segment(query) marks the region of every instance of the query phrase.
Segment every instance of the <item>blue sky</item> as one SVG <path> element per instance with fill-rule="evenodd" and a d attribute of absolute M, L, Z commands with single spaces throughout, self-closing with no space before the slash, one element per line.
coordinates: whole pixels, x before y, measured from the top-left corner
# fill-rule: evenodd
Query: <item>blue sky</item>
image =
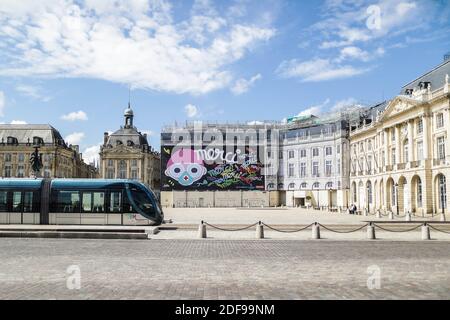
<path fill-rule="evenodd" d="M 450 3 L 446 0 L 376 0 L 372 1 L 354 0 L 305 1 L 269 0 L 190 1 L 142 0 L 107 1 L 103 0 L 0 0 L 0 123 L 48 123 L 56 127 L 69 142 L 79 144 L 86 157 L 90 159 L 97 153 L 105 131 L 115 131 L 123 122 L 123 111 L 128 102 L 128 91 L 131 87 L 131 102 L 135 112 L 135 124 L 142 132 L 148 132 L 151 144 L 159 149 L 159 132 L 163 124 L 193 120 L 241 121 L 278 120 L 301 113 L 322 114 L 353 103 L 371 104 L 395 96 L 402 85 L 442 62 L 443 55 L 450 50 Z"/>

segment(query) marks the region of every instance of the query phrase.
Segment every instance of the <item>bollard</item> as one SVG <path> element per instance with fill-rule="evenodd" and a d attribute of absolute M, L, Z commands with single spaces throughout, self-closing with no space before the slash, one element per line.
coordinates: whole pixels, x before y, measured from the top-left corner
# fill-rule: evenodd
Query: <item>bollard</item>
<path fill-rule="evenodd" d="M 198 238 L 207 238 L 206 227 L 206 226 L 202 220 L 201 222 L 198 229 Z"/>
<path fill-rule="evenodd" d="M 256 225 L 256 238 L 259 239 L 264 239 L 264 230 L 263 225 L 260 220 L 260 222 Z"/>
<path fill-rule="evenodd" d="M 312 239 L 320 239 L 320 230 L 319 225 L 316 221 L 312 226 Z"/>
<path fill-rule="evenodd" d="M 411 213 L 408 211 L 405 216 L 405 221 L 411 221 Z"/>
<path fill-rule="evenodd" d="M 369 224 L 367 228 L 367 238 L 372 240 L 376 239 L 375 232 L 375 227 L 371 224 L 373 223 L 369 223 Z"/>
<path fill-rule="evenodd" d="M 392 211 L 389 211 L 389 218 L 390 220 L 394 220 L 394 215 Z"/>
<path fill-rule="evenodd" d="M 422 234 L 422 240 L 430 240 L 430 231 L 428 226 L 425 222 L 424 224 L 421 228 Z"/>
<path fill-rule="evenodd" d="M 381 210 L 378 209 L 376 213 L 376 218 L 381 219 Z"/>
<path fill-rule="evenodd" d="M 441 213 L 440 216 L 440 220 L 441 222 L 445 222 L 446 220 L 445 214 L 443 213 Z"/>

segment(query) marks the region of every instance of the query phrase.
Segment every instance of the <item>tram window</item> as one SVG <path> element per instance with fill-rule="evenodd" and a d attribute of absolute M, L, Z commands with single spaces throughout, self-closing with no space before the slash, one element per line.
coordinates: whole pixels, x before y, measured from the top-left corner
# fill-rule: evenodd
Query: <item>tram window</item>
<path fill-rule="evenodd" d="M 12 211 L 15 212 L 21 212 L 22 210 L 22 193 L 18 191 L 17 192 L 13 192 L 13 196 Z"/>
<path fill-rule="evenodd" d="M 142 190 L 135 188 L 133 188 L 129 191 L 131 191 L 131 195 L 137 207 L 142 211 L 147 214 L 153 214 L 155 210 L 152 202 L 149 196 Z"/>
<path fill-rule="evenodd" d="M 24 192 L 23 210 L 23 212 L 33 212 L 33 192 Z"/>
<path fill-rule="evenodd" d="M 78 213 L 80 209 L 80 196 L 78 191 L 58 191 L 57 198 L 57 212 L 72 213 Z"/>
<path fill-rule="evenodd" d="M 110 194 L 109 204 L 109 208 L 108 209 L 110 213 L 120 213 L 122 210 L 122 195 L 121 191 L 111 191 Z"/>
<path fill-rule="evenodd" d="M 83 212 L 103 213 L 104 211 L 104 192 L 83 192 L 83 205 L 82 203 Z"/>
<path fill-rule="evenodd" d="M 136 213 L 136 211 L 131 204 L 126 193 L 124 193 L 123 204 L 123 212 L 126 213 Z"/>
<path fill-rule="evenodd" d="M 7 208 L 7 191 L 0 191 L 0 212 L 4 212 L 8 211 Z"/>

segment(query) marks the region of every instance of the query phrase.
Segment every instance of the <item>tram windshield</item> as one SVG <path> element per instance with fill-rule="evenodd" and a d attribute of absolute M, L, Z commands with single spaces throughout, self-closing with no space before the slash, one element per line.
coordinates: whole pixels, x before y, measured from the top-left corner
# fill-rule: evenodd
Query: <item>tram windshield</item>
<path fill-rule="evenodd" d="M 155 209 L 153 203 L 151 199 L 145 191 L 140 189 L 136 187 L 131 187 L 130 190 L 131 196 L 134 203 L 137 207 L 137 212 L 141 211 L 145 214 L 150 215 L 154 215 L 155 213 Z"/>

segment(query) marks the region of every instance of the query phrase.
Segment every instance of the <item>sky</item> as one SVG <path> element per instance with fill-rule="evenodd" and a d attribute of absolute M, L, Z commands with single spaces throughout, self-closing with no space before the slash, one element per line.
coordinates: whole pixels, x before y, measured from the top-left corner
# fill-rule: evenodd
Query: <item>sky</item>
<path fill-rule="evenodd" d="M 175 0 L 0 0 L 0 123 L 47 123 L 57 128 L 68 143 L 79 145 L 87 162 L 97 157 L 104 132 L 113 132 L 123 124 L 123 112 L 130 98 L 138 130 L 147 133 L 151 146 L 159 149 L 159 131 L 164 125 L 189 121 L 247 122 L 269 120 L 282 121 L 290 116 L 310 114 L 321 115 L 355 103 L 369 105 L 394 97 L 404 85 L 442 62 L 444 54 L 450 51 L 450 0 L 327 0 L 323 1 L 279 0 Z"/>

